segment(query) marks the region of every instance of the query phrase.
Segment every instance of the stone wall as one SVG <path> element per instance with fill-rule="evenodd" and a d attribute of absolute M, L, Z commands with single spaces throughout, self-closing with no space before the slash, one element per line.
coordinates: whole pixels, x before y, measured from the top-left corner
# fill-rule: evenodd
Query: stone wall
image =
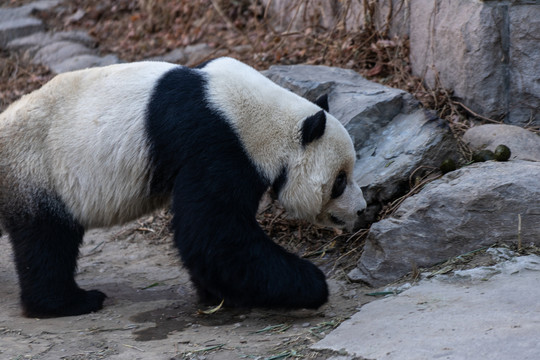
<path fill-rule="evenodd" d="M 444 87 L 453 91 L 457 99 L 476 113 L 512 124 L 523 125 L 530 123 L 536 126 L 540 125 L 540 35 L 540 1 L 536 0 L 380 0 L 353 1 L 333 0 L 312 0 L 305 2 L 303 6 L 296 7 L 296 1 L 265 0 L 279 29 L 299 29 L 306 21 L 317 21 L 325 27 L 345 26 L 349 29 L 357 29 L 369 22 L 390 35 L 409 36 L 411 47 L 411 66 L 414 74 L 425 78 L 427 85 L 433 86 L 438 82 Z M 366 16 L 365 4 L 374 6 L 371 16 Z"/>

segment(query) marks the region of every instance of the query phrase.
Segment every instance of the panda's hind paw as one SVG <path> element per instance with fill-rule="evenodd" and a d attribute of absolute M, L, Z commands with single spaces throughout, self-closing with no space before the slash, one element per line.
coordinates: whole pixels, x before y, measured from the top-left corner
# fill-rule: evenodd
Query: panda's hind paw
<path fill-rule="evenodd" d="M 45 318 L 82 315 L 97 311 L 103 308 L 103 303 L 107 296 L 103 292 L 96 290 L 91 290 L 87 291 L 82 289 L 77 289 L 76 293 L 71 296 L 62 304 L 56 299 L 52 301 L 41 299 L 38 306 L 23 302 L 24 316 L 31 318 Z"/>

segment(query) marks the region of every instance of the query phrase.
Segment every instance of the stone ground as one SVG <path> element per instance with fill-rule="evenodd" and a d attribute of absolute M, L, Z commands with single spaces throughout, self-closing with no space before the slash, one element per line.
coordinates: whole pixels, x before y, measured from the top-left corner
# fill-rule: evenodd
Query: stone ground
<path fill-rule="evenodd" d="M 540 332 L 540 257 L 536 255 L 517 257 L 509 249 L 489 249 L 480 255 L 454 260 L 451 266 L 441 266 L 422 273 L 422 280 L 412 285 L 407 278 L 387 288 L 375 289 L 345 282 L 339 272 L 329 276 L 331 295 L 329 303 L 315 311 L 301 310 L 297 311 L 222 309 L 210 314 L 200 313 L 209 310 L 199 305 L 186 272 L 181 266 L 168 234 L 157 236 L 145 225 L 153 220 L 146 218 L 120 227 L 89 232 L 82 247 L 77 280 L 82 287 L 100 289 L 108 294 L 104 309 L 96 313 L 81 316 L 50 319 L 29 319 L 21 316 L 18 300 L 18 285 L 9 242 L 5 236 L 0 239 L 0 299 L 0 359 L 112 359 L 294 359 L 298 358 L 346 360 L 365 359 L 537 359 L 540 354 L 540 344 L 537 340 Z M 328 261 L 318 260 L 317 264 L 329 272 Z M 373 295 L 387 295 L 377 300 Z"/>
<path fill-rule="evenodd" d="M 95 230 L 88 233 L 81 251 L 77 279 L 81 287 L 101 289 L 109 295 L 103 310 L 89 315 L 51 319 L 31 319 L 22 317 L 18 300 L 18 284 L 9 241 L 6 236 L 0 238 L 0 299 L 0 359 L 130 359 L 272 359 L 294 358 L 293 354 L 301 354 L 307 358 L 326 359 L 330 352 L 310 350 L 309 346 L 323 337 L 345 319 L 354 314 L 359 306 L 374 299 L 364 294 L 374 290 L 342 281 L 343 275 L 335 275 L 328 279 L 332 294 L 329 303 L 316 311 L 285 311 L 222 309 L 213 314 L 201 314 L 199 310 L 208 310 L 198 303 L 186 272 L 181 266 L 168 234 L 156 238 L 146 226 L 144 220 L 108 230 Z M 329 268 L 322 262 L 316 262 L 324 268 Z"/>
<path fill-rule="evenodd" d="M 342 359 L 352 359 L 353 355 L 378 360 L 463 359 L 495 359 L 504 360 L 540 358 L 540 343 L 537 338 L 540 333 L 540 256 L 530 255 L 510 259 L 493 266 L 458 271 L 450 275 L 439 275 L 432 279 L 428 279 L 396 296 L 390 296 L 363 306 L 360 311 L 315 345 L 316 349 L 330 349 L 350 354 Z"/>

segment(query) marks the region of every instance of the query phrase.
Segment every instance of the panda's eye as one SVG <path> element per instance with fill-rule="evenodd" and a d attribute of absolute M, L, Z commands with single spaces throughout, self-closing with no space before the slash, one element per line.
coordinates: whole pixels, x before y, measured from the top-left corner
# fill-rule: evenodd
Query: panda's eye
<path fill-rule="evenodd" d="M 341 171 L 335 179 L 331 194 L 331 198 L 336 198 L 342 195 L 347 185 L 347 175 L 345 171 Z"/>

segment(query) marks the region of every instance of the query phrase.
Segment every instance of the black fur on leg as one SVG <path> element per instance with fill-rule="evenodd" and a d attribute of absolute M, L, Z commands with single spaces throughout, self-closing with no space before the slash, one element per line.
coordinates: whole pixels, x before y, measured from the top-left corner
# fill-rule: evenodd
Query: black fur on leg
<path fill-rule="evenodd" d="M 74 279 L 79 246 L 82 241 L 84 229 L 66 210 L 65 206 L 58 198 L 40 192 L 33 197 L 34 203 L 29 209 L 14 213 L 6 220 L 6 230 L 9 235 L 13 246 L 21 291 L 20 297 L 23 308 L 24 315 L 28 317 L 52 317 L 78 315 L 100 310 L 106 295 L 96 290 L 86 291 L 79 288 Z"/>
<path fill-rule="evenodd" d="M 280 308 L 318 308 L 328 300 L 328 291 L 324 274 L 315 265 L 288 252 L 273 242 L 258 225 L 255 217 L 259 190 L 265 188 L 252 177 L 251 191 L 246 191 L 247 185 L 241 180 L 238 187 L 212 193 L 211 188 L 204 180 L 198 182 L 190 181 L 187 177 L 199 171 L 192 169 L 186 171 L 186 178 L 180 176 L 174 191 L 173 210 L 174 214 L 173 223 L 176 244 L 179 249 L 184 264 L 189 271 L 202 301 L 218 303 L 223 299 L 226 306 Z M 250 179 L 250 175 L 241 172 L 239 179 Z M 222 174 L 222 180 L 233 175 Z M 201 186 L 209 191 L 200 191 Z M 206 179 L 202 173 L 200 179 Z M 194 186 L 198 187 L 199 191 L 195 191 Z"/>

